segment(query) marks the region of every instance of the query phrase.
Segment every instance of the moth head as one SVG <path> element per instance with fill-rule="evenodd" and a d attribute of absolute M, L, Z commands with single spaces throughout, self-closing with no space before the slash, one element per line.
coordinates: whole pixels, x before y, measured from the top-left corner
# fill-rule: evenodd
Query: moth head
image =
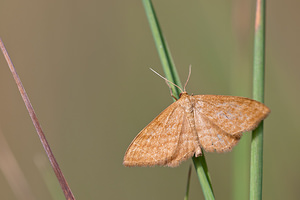
<path fill-rule="evenodd" d="M 184 91 L 185 92 L 181 92 L 179 95 L 179 99 L 180 98 L 183 96 L 188 95 L 188 93 Z"/>

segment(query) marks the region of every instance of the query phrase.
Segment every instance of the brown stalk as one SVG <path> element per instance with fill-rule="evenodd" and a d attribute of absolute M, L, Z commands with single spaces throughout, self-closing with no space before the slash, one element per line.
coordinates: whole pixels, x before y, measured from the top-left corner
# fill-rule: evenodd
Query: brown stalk
<path fill-rule="evenodd" d="M 17 85 L 23 100 L 28 111 L 35 128 L 46 153 L 53 169 L 57 177 L 63 191 L 66 199 L 69 200 L 75 200 L 75 198 L 58 164 L 53 154 L 44 134 L 41 127 L 36 115 L 24 88 L 20 79 L 7 52 L 5 47 L 0 37 L 0 44 L 1 50 L 7 62 L 11 72 Z"/>

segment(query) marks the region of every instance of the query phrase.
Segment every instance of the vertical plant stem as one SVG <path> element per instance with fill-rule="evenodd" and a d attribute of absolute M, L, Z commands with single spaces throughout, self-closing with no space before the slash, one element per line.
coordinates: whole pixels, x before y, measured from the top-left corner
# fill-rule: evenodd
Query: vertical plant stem
<path fill-rule="evenodd" d="M 188 173 L 187 183 L 186 188 L 186 193 L 184 199 L 184 200 L 188 200 L 189 199 L 189 195 L 190 183 L 191 173 L 192 169 L 192 165 L 190 165 Z"/>
<path fill-rule="evenodd" d="M 256 8 L 255 23 L 254 46 L 254 52 L 253 75 L 253 98 L 258 101 L 264 102 L 264 76 L 265 54 L 265 16 L 266 4 L 265 0 L 257 0 Z M 262 200 L 262 190 L 263 168 L 263 121 L 252 133 L 251 150 L 250 178 L 250 200 Z"/>
<path fill-rule="evenodd" d="M 160 58 L 165 75 L 168 80 L 176 84 L 180 87 L 182 87 L 181 84 L 176 68 L 165 40 L 160 27 L 159 24 L 155 11 L 152 4 L 151 0 L 143 0 L 143 2 L 146 13 L 150 27 L 158 53 Z M 172 85 L 170 85 L 172 89 L 174 95 L 179 97 L 180 91 L 179 89 Z"/>
<path fill-rule="evenodd" d="M 181 85 L 178 74 L 173 61 L 171 55 L 164 38 L 156 16 L 151 0 L 143 0 L 143 2 L 146 13 L 150 26 L 157 49 L 166 77 L 170 81 L 181 87 Z M 207 166 L 204 155 L 203 156 L 193 157 L 194 167 L 195 165 L 196 170 L 203 192 L 204 196 L 206 200 L 213 200 L 214 196 L 208 171 Z M 173 95 L 177 98 L 179 98 L 180 91 L 172 85 L 170 85 L 173 91 Z"/>
<path fill-rule="evenodd" d="M 206 200 L 213 200 L 215 199 L 212 186 L 211 184 L 210 177 L 206 163 L 205 158 L 203 151 L 202 150 L 203 155 L 198 157 L 193 157 L 193 162 L 195 166 L 196 172 L 198 176 L 198 178 L 202 188 L 203 194 Z"/>

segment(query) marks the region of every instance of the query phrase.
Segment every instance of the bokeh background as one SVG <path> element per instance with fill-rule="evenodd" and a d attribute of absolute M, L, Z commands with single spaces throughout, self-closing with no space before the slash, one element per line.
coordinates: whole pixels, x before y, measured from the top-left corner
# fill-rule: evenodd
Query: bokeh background
<path fill-rule="evenodd" d="M 0 35 L 22 80 L 54 153 L 74 194 L 77 199 L 182 199 L 185 192 L 187 173 L 191 160 L 185 162 L 176 168 L 157 167 L 145 168 L 125 168 L 122 164 L 123 156 L 128 146 L 137 133 L 167 106 L 173 102 L 165 82 L 149 70 L 149 66 L 162 73 L 161 65 L 141 1 L 63 1 L 59 0 L 47 1 L 13 1 L 3 0 L 0 7 Z M 161 1 L 153 1 L 164 34 L 167 41 L 182 81 L 185 81 L 188 71 L 188 65 L 192 65 L 192 74 L 187 89 L 188 93 L 236 95 L 251 97 L 252 79 L 253 31 L 255 3 L 249 0 L 213 1 Z M 265 102 L 273 111 L 265 121 L 263 198 L 267 200 L 282 199 L 299 199 L 300 162 L 299 155 L 299 86 L 300 82 L 299 71 L 300 22 L 299 1 L 291 0 L 284 1 L 274 0 L 267 3 L 266 75 Z M 1 54 L 0 59 L 0 131 L 0 152 L 0 199 L 59 199 L 62 194 L 50 166 L 3 56 Z M 232 153 L 220 154 L 212 153 L 206 154 L 207 161 L 216 198 L 228 200 L 233 198 L 233 157 L 241 147 L 237 146 Z M 198 180 L 193 170 L 190 191 L 190 199 L 204 199 Z M 246 133 L 242 140 L 243 145 L 249 148 L 250 133 Z M 247 184 L 249 174 L 241 174 L 241 184 Z M 58 190 L 58 196 L 52 196 L 51 190 Z M 245 157 L 241 162 L 249 163 L 249 158 Z"/>

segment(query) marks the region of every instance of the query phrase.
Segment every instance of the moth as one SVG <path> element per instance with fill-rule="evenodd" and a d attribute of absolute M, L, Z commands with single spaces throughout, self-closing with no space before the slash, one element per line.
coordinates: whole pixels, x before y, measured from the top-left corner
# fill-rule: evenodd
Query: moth
<path fill-rule="evenodd" d="M 188 159 L 193 156 L 197 157 L 202 155 L 202 149 L 208 152 L 217 152 L 219 153 L 231 151 L 234 146 L 239 142 L 243 132 L 250 131 L 256 128 L 262 120 L 266 118 L 270 112 L 270 109 L 260 102 L 247 98 L 235 96 L 213 95 L 189 95 L 185 90 L 186 85 L 190 76 L 191 69 L 188 78 L 183 90 L 175 84 L 173 84 L 181 90 L 180 98 L 173 103 L 164 110 L 135 137 L 129 146 L 125 154 L 123 164 L 126 166 L 152 166 L 156 165 L 174 167 L 178 166 L 181 162 Z M 151 69 L 153 71 L 168 82 L 172 83 Z"/>

